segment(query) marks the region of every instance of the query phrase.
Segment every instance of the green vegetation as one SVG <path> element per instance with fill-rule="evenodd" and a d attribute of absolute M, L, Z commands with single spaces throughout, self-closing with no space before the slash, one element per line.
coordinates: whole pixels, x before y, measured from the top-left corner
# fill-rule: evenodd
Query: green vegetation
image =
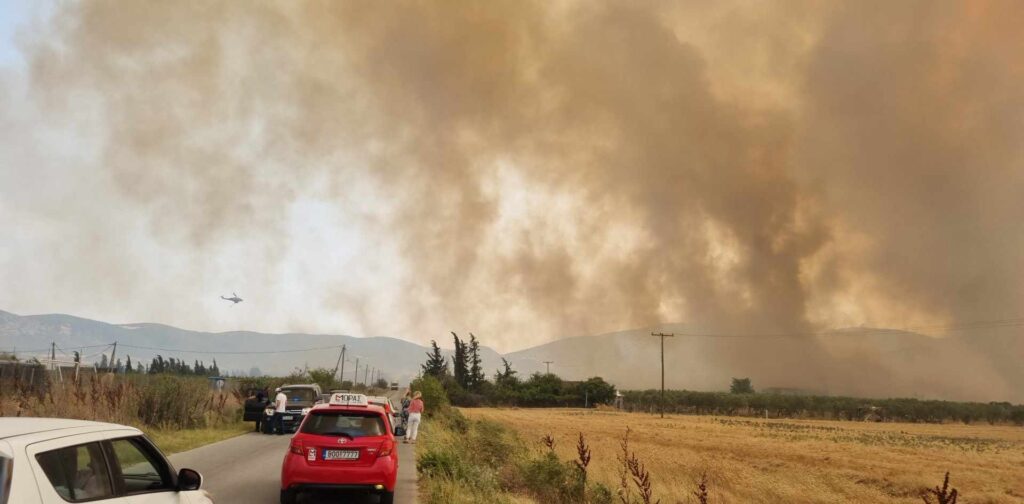
<path fill-rule="evenodd" d="M 323 393 L 328 393 L 332 390 L 347 390 L 367 393 L 372 395 L 387 388 L 386 380 L 380 380 L 372 386 L 368 386 L 361 383 L 354 383 L 349 380 L 337 380 L 335 370 L 327 368 L 314 368 L 306 371 L 296 370 L 290 375 L 281 377 L 265 376 L 232 378 L 236 388 L 242 400 L 249 395 L 261 390 L 269 393 L 278 387 L 290 384 L 304 384 L 315 383 L 319 385 Z"/>
<path fill-rule="evenodd" d="M 158 355 L 154 358 L 148 368 L 143 366 L 141 362 L 136 363 L 136 368 L 132 369 L 130 354 L 127 365 L 121 365 L 119 358 L 114 368 L 117 372 L 126 373 L 170 374 L 200 376 L 220 376 L 220 371 L 215 359 L 213 359 L 212 365 L 208 367 L 204 363 L 197 360 L 191 365 L 183 360 L 171 358 L 165 360 L 162 356 Z M 100 368 L 105 368 L 106 356 L 102 355 L 104 361 L 100 363 Z"/>
<path fill-rule="evenodd" d="M 417 451 L 417 470 L 420 475 L 420 493 L 427 504 L 470 503 L 486 502 L 499 504 L 516 502 L 518 497 L 530 497 L 539 502 L 609 504 L 613 502 L 611 491 L 604 484 L 587 481 L 587 471 L 590 455 L 582 434 L 579 441 L 582 447 L 580 459 L 575 461 L 561 461 L 553 450 L 553 441 L 544 449 L 532 449 L 513 431 L 499 423 L 485 420 L 469 420 L 453 407 L 434 408 L 434 413 L 421 429 L 420 447 Z M 429 377 L 417 384 L 433 387 L 432 394 L 443 391 L 436 379 Z M 432 404 L 445 404 L 445 399 Z"/>
<path fill-rule="evenodd" d="M 615 396 L 615 387 L 598 377 L 579 382 L 565 381 L 552 373 L 535 373 L 525 380 L 520 379 L 507 360 L 503 360 L 503 368 L 496 371 L 493 382 L 486 379 L 480 363 L 479 342 L 472 333 L 468 342 L 460 339 L 456 333 L 452 333 L 455 349 L 449 369 L 449 362 L 442 356 L 436 341 L 432 341 L 431 351 L 427 353 L 427 361 L 421 366 L 424 377 L 430 377 L 440 384 L 453 405 L 460 406 L 579 407 L 588 407 L 611 402 Z"/>
<path fill-rule="evenodd" d="M 252 422 L 243 422 L 239 421 L 208 428 L 198 429 L 170 430 L 153 429 L 147 428 L 143 429 L 147 436 L 156 443 L 165 454 L 172 454 L 190 450 L 208 444 L 227 439 L 253 431 Z"/>
<path fill-rule="evenodd" d="M 681 390 L 666 390 L 665 394 L 666 412 L 690 414 L 752 416 L 778 418 L 811 418 L 841 420 L 928 423 L 956 422 L 1024 425 L 1024 405 L 1013 405 L 1007 402 L 975 403 L 897 398 L 893 399 L 871 399 L 835 396 L 794 395 L 782 394 L 703 392 Z M 652 389 L 643 391 L 624 391 L 624 405 L 628 411 L 657 411 L 660 401 L 660 391 Z"/>
<path fill-rule="evenodd" d="M 755 392 L 752 386 L 751 380 L 748 378 L 733 378 L 730 388 L 730 393 L 735 394 L 752 394 Z"/>
<path fill-rule="evenodd" d="M 502 423 L 485 419 L 474 420 L 466 417 L 456 408 L 450 407 L 439 380 L 428 376 L 414 383 L 413 388 L 423 392 L 427 403 L 436 405 L 421 428 L 420 446 L 417 451 L 417 468 L 420 478 L 420 494 L 426 504 L 513 503 L 528 499 L 532 502 L 556 502 L 566 504 L 652 504 L 660 501 L 654 495 L 652 477 L 641 457 L 630 447 L 630 432 L 627 427 L 619 443 L 620 451 L 616 458 L 618 472 L 616 481 L 611 485 L 591 477 L 592 451 L 582 431 L 575 439 L 563 440 L 547 435 L 532 443 L 525 442 L 515 431 Z M 706 503 L 710 492 L 707 477 L 703 475 L 692 491 L 698 502 Z M 575 460 L 562 460 L 556 451 L 556 444 L 566 441 L 574 443 Z"/>
<path fill-rule="evenodd" d="M 110 422 L 135 426 L 147 431 L 165 431 L 218 429 L 237 424 L 241 417 L 239 403 L 231 393 L 211 389 L 206 378 L 169 375 L 103 374 L 83 373 L 76 379 L 55 382 L 46 372 L 40 372 L 32 382 L 25 382 L 19 373 L 13 380 L 5 380 L 0 389 L 0 416 L 29 416 L 69 418 Z"/>

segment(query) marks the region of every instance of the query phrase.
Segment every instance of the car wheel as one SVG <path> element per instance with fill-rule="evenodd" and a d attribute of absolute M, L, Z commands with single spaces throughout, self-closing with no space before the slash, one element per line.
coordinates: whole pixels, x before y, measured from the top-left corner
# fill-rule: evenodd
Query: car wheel
<path fill-rule="evenodd" d="M 296 493 L 291 490 L 280 490 L 280 504 L 296 504 Z"/>
<path fill-rule="evenodd" d="M 380 495 L 379 504 L 394 504 L 394 492 L 385 492 Z"/>

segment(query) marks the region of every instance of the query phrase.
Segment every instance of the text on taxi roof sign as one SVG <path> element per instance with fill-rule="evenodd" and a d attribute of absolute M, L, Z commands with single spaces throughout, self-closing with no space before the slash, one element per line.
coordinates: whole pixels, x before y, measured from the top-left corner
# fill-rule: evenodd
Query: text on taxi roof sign
<path fill-rule="evenodd" d="M 367 398 L 364 394 L 344 393 L 333 393 L 329 401 L 329 405 L 356 406 L 368 406 L 368 402 Z"/>

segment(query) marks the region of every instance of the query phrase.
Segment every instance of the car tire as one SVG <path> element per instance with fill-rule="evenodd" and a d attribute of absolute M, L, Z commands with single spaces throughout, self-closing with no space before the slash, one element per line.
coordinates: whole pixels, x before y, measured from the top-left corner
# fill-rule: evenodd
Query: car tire
<path fill-rule="evenodd" d="M 297 499 L 296 500 L 297 494 L 292 490 L 280 490 L 280 504 L 295 504 Z"/>
<path fill-rule="evenodd" d="M 385 492 L 385 493 L 380 494 L 379 504 L 394 504 L 394 492 Z"/>

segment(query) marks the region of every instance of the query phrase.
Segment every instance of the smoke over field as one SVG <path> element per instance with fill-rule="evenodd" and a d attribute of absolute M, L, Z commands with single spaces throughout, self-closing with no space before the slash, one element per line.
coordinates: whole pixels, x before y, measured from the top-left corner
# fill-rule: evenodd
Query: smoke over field
<path fill-rule="evenodd" d="M 567 336 L 681 322 L 710 332 L 797 333 L 855 325 L 882 327 L 934 326 L 935 337 L 951 324 L 1016 317 L 1024 306 L 1022 160 L 1024 5 L 1018 2 L 776 3 L 408 2 L 99 2 L 65 3 L 19 42 L 26 59 L 25 103 L 7 94 L 0 105 L 13 111 L 0 129 L 15 132 L 36 121 L 74 136 L 90 147 L 59 161 L 65 203 L 11 196 L 21 231 L 47 221 L 51 234 L 21 239 L 0 264 L 14 280 L 92 313 L 116 304 L 119 316 L 205 326 L 268 324 L 274 329 L 395 334 L 422 342 L 453 330 L 472 330 L 503 351 Z M 817 377 L 823 350 L 811 339 L 784 346 L 755 338 L 713 358 L 735 368 L 766 365 L 782 350 L 802 377 Z M 227 322 L 217 309 L 190 300 L 215 281 L 251 284 L 266 307 Z M 41 172 L 30 167 L 46 153 L 6 148 L 2 183 L 23 188 Z M 983 366 L 1010 366 L 1005 350 L 983 331 L 972 346 Z M 19 307 L 3 296 L 16 312 L 43 305 L 39 294 Z M 92 199 L 63 184 L 84 184 Z M 309 314 L 268 307 L 280 302 Z M 20 268 L 36 260 L 46 268 Z M 145 247 L 124 237 L 144 237 Z"/>

